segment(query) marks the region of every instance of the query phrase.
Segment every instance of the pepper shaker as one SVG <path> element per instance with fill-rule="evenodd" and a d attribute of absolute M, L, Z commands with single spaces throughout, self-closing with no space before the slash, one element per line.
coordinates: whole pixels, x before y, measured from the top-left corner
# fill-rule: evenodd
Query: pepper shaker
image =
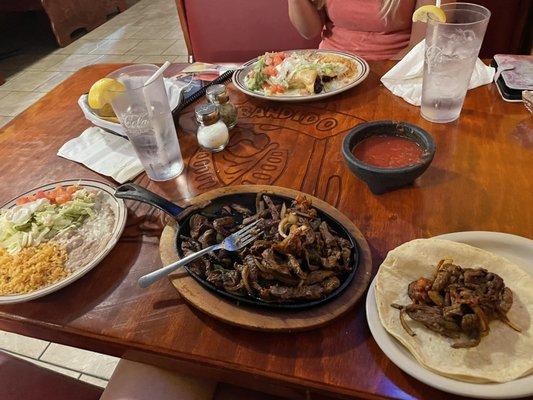
<path fill-rule="evenodd" d="M 200 146 L 207 150 L 214 152 L 219 152 L 225 148 L 229 141 L 229 134 L 228 129 L 224 122 L 220 118 L 219 110 L 216 105 L 208 103 L 195 107 L 195 115 L 199 125 L 197 132 L 197 139 Z"/>
<path fill-rule="evenodd" d="M 227 94 L 226 86 L 222 84 L 217 84 L 208 87 L 206 91 L 206 95 L 210 103 L 214 104 L 218 107 L 220 115 L 221 120 L 225 123 L 228 129 L 232 129 L 237 123 L 237 110 L 235 106 L 230 102 L 228 92 Z"/>

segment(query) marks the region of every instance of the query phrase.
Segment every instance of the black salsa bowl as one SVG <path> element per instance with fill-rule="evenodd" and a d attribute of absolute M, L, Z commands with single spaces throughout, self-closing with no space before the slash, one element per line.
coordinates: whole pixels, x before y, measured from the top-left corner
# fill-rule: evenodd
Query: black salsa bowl
<path fill-rule="evenodd" d="M 417 178 L 422 175 L 432 162 L 436 149 L 435 142 L 429 133 L 417 126 L 405 122 L 397 121 L 372 121 L 374 122 L 363 123 L 358 125 L 351 130 L 344 139 L 342 147 L 342 153 L 346 163 L 352 173 L 367 184 L 372 193 L 377 194 L 382 194 L 388 191 L 410 184 Z M 422 159 L 416 164 L 398 168 L 382 168 L 370 165 L 356 158 L 352 152 L 353 148 L 362 141 L 374 135 L 383 135 L 403 137 L 413 141 L 422 148 L 423 154 Z"/>

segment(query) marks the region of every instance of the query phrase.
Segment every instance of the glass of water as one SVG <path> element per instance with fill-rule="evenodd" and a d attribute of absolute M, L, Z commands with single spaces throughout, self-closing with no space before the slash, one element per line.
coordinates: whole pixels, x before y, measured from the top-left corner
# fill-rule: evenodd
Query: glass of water
<path fill-rule="evenodd" d="M 179 143 L 162 76 L 145 86 L 145 82 L 159 69 L 156 65 L 146 64 L 128 66 L 115 71 L 107 76 L 121 82 L 126 86 L 126 91 L 116 91 L 112 97 L 112 107 L 134 148 L 149 177 L 156 181 L 163 181 L 171 179 L 179 175 L 183 170 L 184 166 Z"/>
<path fill-rule="evenodd" d="M 429 18 L 427 26 L 421 108 L 422 117 L 432 122 L 445 123 L 456 120 L 460 114 L 471 77 L 479 52 L 490 16 L 490 11 L 483 6 L 467 3 L 451 3 L 440 6 L 446 15 L 446 23 L 442 23 Z"/>

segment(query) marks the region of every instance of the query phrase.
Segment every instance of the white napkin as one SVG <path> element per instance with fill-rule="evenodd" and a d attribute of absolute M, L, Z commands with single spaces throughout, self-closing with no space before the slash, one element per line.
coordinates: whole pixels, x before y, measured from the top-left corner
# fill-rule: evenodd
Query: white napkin
<path fill-rule="evenodd" d="M 423 72 L 425 45 L 425 40 L 422 40 L 391 69 L 381 78 L 381 82 L 394 94 L 401 97 L 409 103 L 416 106 L 420 106 L 421 102 Z M 468 88 L 471 89 L 492 82 L 495 71 L 494 67 L 486 66 L 478 57 Z"/>
<path fill-rule="evenodd" d="M 89 127 L 79 137 L 72 139 L 64 144 L 58 151 L 57 155 L 70 160 L 81 163 L 90 169 L 101 174 L 111 177 L 119 183 L 123 183 L 135 177 L 143 171 L 144 169 L 135 152 L 132 145 L 128 140 L 109 133 L 98 127 Z"/>

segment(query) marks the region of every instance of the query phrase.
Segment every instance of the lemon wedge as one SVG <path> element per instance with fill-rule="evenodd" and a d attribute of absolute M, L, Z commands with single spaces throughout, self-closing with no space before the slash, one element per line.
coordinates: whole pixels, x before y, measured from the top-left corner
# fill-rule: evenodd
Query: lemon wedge
<path fill-rule="evenodd" d="M 94 83 L 90 89 L 88 96 L 88 106 L 95 110 L 102 110 L 102 115 L 111 116 L 115 116 L 110 105 L 112 99 L 116 94 L 116 92 L 125 91 L 126 87 L 120 82 L 111 78 L 103 78 Z"/>
<path fill-rule="evenodd" d="M 412 22 L 420 22 L 427 23 L 429 18 L 437 21 L 442 23 L 446 22 L 446 16 L 444 12 L 441 8 L 434 5 L 425 5 L 420 7 L 413 13 L 412 18 Z"/>

